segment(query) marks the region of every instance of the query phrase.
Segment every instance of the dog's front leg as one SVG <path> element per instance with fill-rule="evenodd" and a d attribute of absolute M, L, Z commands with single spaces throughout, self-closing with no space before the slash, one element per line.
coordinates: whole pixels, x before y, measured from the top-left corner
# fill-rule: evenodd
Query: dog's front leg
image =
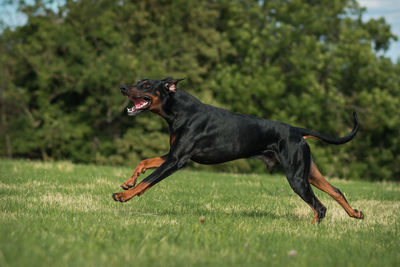
<path fill-rule="evenodd" d="M 115 201 L 125 202 L 137 195 L 139 196 L 149 189 L 154 185 L 170 175 L 174 172 L 185 166 L 190 157 L 187 155 L 180 157 L 171 156 L 169 155 L 163 164 L 150 175 L 142 181 L 135 187 L 119 193 L 114 193 L 112 196 Z"/>
<path fill-rule="evenodd" d="M 134 187 L 136 185 L 136 181 L 140 174 L 144 174 L 147 169 L 157 168 L 161 166 L 165 161 L 168 155 L 163 155 L 165 156 L 147 159 L 140 162 L 135 169 L 131 177 L 125 181 L 121 187 L 122 189 L 127 190 L 130 188 Z"/>

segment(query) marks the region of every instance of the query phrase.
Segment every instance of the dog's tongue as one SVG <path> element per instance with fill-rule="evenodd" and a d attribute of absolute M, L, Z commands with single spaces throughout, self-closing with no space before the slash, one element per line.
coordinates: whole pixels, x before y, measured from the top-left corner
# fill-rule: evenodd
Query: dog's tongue
<path fill-rule="evenodd" d="M 147 105 L 147 101 L 143 100 L 145 99 L 139 98 L 133 98 L 132 100 L 134 103 L 136 108 L 139 108 L 145 105 L 146 103 Z"/>

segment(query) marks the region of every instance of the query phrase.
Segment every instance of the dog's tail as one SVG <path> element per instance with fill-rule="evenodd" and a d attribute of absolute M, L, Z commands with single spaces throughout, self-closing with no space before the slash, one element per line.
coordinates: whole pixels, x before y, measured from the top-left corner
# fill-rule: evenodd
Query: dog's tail
<path fill-rule="evenodd" d="M 343 144 L 347 142 L 348 142 L 354 138 L 359 128 L 359 123 L 357 118 L 357 114 L 355 111 L 353 112 L 354 126 L 351 132 L 347 135 L 343 137 L 339 138 L 332 137 L 326 136 L 322 134 L 312 130 L 302 128 L 298 128 L 304 139 L 311 138 L 323 141 L 330 144 L 334 144 L 336 145 Z"/>

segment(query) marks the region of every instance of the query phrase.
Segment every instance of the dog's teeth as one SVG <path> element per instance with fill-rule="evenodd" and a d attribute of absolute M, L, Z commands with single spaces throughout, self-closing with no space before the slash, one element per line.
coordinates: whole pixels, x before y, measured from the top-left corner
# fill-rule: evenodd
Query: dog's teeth
<path fill-rule="evenodd" d="M 135 111 L 144 107 L 149 103 L 147 102 L 145 102 L 138 105 L 139 106 L 134 106 L 131 108 L 127 107 L 127 110 L 128 114 L 133 114 Z"/>

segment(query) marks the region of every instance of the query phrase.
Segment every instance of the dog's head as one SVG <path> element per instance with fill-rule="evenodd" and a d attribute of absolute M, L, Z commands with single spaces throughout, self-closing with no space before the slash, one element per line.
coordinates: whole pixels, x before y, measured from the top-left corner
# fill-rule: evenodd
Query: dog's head
<path fill-rule="evenodd" d="M 120 87 L 121 93 L 134 103 L 133 108 L 127 108 L 127 112 L 129 116 L 134 116 L 138 114 L 143 111 L 148 110 L 155 112 L 161 115 L 162 101 L 168 97 L 176 92 L 177 88 L 177 83 L 184 79 L 177 79 L 168 78 L 161 80 L 155 80 L 145 79 L 141 80 L 135 85 L 125 85 Z"/>

